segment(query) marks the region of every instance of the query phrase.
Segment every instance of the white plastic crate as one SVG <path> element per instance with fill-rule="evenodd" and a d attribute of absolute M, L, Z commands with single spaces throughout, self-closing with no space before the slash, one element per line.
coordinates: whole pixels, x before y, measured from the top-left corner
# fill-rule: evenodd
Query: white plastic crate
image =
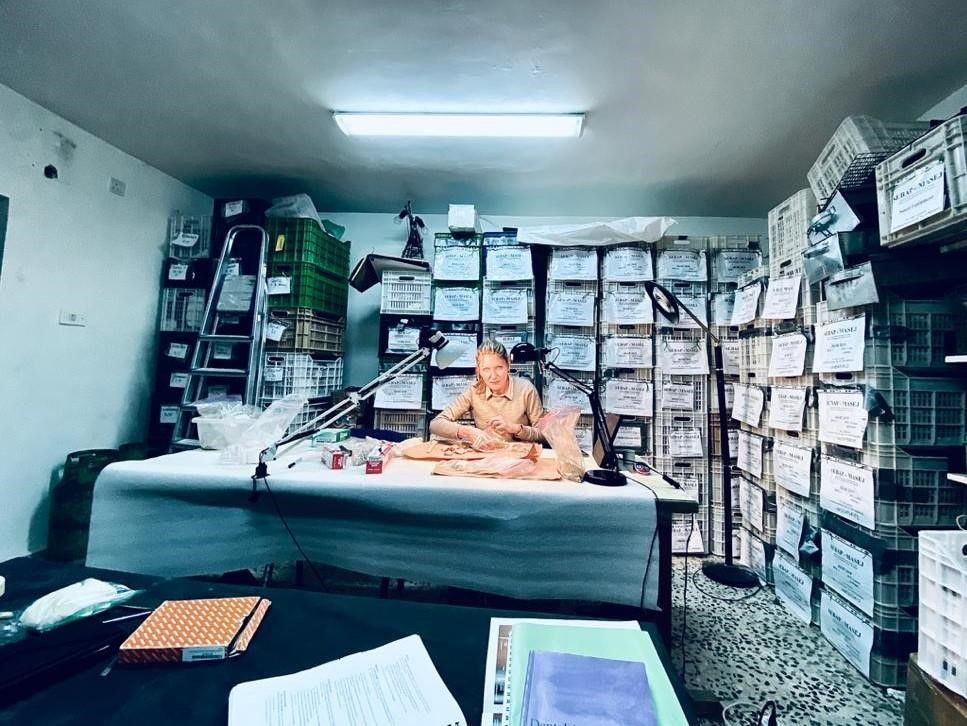
<path fill-rule="evenodd" d="M 920 531 L 919 536 L 919 617 L 918 661 L 921 668 L 940 683 L 961 696 L 967 697 L 967 530 L 950 531 Z"/>
<path fill-rule="evenodd" d="M 661 411 L 656 414 L 653 421 L 655 455 L 659 457 L 673 457 L 678 458 L 705 457 L 707 453 L 708 439 L 707 433 L 708 423 L 707 414 L 687 411 Z M 697 451 L 700 445 L 701 451 Z"/>
<path fill-rule="evenodd" d="M 207 215 L 189 215 L 173 214 L 168 221 L 168 251 L 169 257 L 183 260 L 203 258 L 209 257 L 211 248 L 211 217 Z"/>
<path fill-rule="evenodd" d="M 433 310 L 432 303 L 431 278 L 430 273 L 410 273 L 387 271 L 382 275 L 380 312 L 384 314 L 417 315 L 431 315 Z"/>
<path fill-rule="evenodd" d="M 879 214 L 880 241 L 882 246 L 892 247 L 905 244 L 958 239 L 967 231 L 967 157 L 965 153 L 965 138 L 967 134 L 967 115 L 960 115 L 945 122 L 876 166 L 877 199 Z M 897 188 L 912 181 L 918 173 L 938 160 L 944 164 L 946 192 L 943 209 L 917 222 L 891 232 L 891 223 L 893 212 L 893 196 Z"/>
<path fill-rule="evenodd" d="M 768 381 L 767 376 L 772 344 L 772 336 L 771 331 L 763 330 L 745 330 L 739 334 L 740 368 L 739 379 L 741 383 L 766 386 Z"/>
<path fill-rule="evenodd" d="M 191 288 L 164 288 L 162 296 L 160 330 L 167 332 L 192 332 L 199 331 L 203 321 L 207 291 L 203 289 Z"/>
<path fill-rule="evenodd" d="M 797 494 L 787 491 L 780 487 L 776 492 L 777 514 L 783 510 L 788 510 L 802 515 L 807 528 L 818 529 L 820 525 L 820 510 L 818 496 L 803 497 Z"/>
<path fill-rule="evenodd" d="M 375 409 L 374 428 L 388 430 L 413 437 L 425 437 L 427 418 L 425 411 L 421 410 L 415 410 L 409 411 L 401 410 Z"/>
<path fill-rule="evenodd" d="M 261 399 L 270 402 L 295 393 L 311 397 L 326 396 L 343 387 L 343 358 L 331 360 L 317 360 L 308 354 L 296 353 L 267 352 L 264 358 Z"/>
<path fill-rule="evenodd" d="M 707 460 L 692 458 L 688 459 L 663 456 L 655 456 L 650 459 L 658 473 L 667 475 L 678 482 L 685 491 L 691 494 L 696 501 L 703 503 L 708 500 L 709 484 Z"/>
<path fill-rule="evenodd" d="M 532 284 L 528 282 L 498 283 L 488 283 L 485 278 L 482 293 L 481 319 L 488 325 L 510 324 L 517 325 L 526 325 L 534 320 L 535 313 L 534 290 Z M 512 301 L 518 300 L 521 294 L 526 295 L 527 320 L 516 322 L 503 322 L 500 307 L 501 303 L 506 303 L 510 301 L 500 299 L 502 293 L 512 295 Z M 497 310 L 496 323 L 490 313 L 492 301 L 498 303 L 494 306 Z"/>
<path fill-rule="evenodd" d="M 712 555 L 725 556 L 725 526 L 724 507 L 713 503 L 711 506 L 709 520 L 711 524 L 709 534 L 709 549 Z M 732 523 L 732 549 L 733 555 L 737 560 L 741 551 L 741 517 L 735 516 Z"/>
<path fill-rule="evenodd" d="M 811 219 L 816 214 L 817 208 L 815 196 L 810 189 L 802 189 L 768 212 L 769 248 L 769 266 L 770 276 L 774 277 L 784 274 L 792 274 L 803 271 L 802 253 L 808 246 L 807 232 Z"/>
<path fill-rule="evenodd" d="M 708 498 L 712 505 L 719 507 L 724 507 L 724 482 L 722 466 L 720 462 L 713 461 L 711 483 L 709 489 L 710 494 Z M 745 474 L 733 465 L 729 467 L 730 477 L 730 499 L 735 521 L 741 521 L 740 493 L 740 478 Z"/>
<path fill-rule="evenodd" d="M 720 460 L 722 453 L 721 448 L 720 415 L 716 412 L 710 413 L 709 426 L 709 433 L 712 443 L 712 455 L 716 460 Z M 727 428 L 729 444 L 730 460 L 734 461 L 737 457 L 738 448 L 739 422 L 729 418 L 727 422 Z"/>
<path fill-rule="evenodd" d="M 697 515 L 687 514 L 672 514 L 672 533 L 671 550 L 672 554 L 682 554 L 703 555 L 707 553 L 707 533 L 704 514 L 701 509 Z"/>
<path fill-rule="evenodd" d="M 774 492 L 768 492 L 761 487 L 749 476 L 742 474 L 739 479 L 739 509 L 742 515 L 743 525 L 755 533 L 760 540 L 775 545 L 777 519 L 776 498 Z"/>
<path fill-rule="evenodd" d="M 816 305 L 823 299 L 823 288 L 821 283 L 811 285 L 803 274 L 800 279 L 800 293 L 794 318 L 783 320 L 772 320 L 768 321 L 774 332 L 781 333 L 797 329 L 803 329 L 816 324 L 817 320 Z M 779 280 L 790 275 L 785 274 L 775 278 L 769 278 Z"/>
<path fill-rule="evenodd" d="M 907 123 L 883 122 L 869 116 L 855 115 L 845 118 L 828 141 L 817 159 L 807 173 L 807 180 L 817 200 L 825 200 L 833 195 L 841 181 L 848 184 L 853 180 L 858 184 L 872 174 L 876 163 L 916 139 L 929 129 L 929 124 L 921 122 Z"/>
<path fill-rule="evenodd" d="M 774 581 L 773 574 L 773 561 L 776 549 L 774 544 L 770 544 L 765 542 L 748 529 L 747 525 L 743 524 L 739 531 L 740 535 L 739 561 L 756 572 L 761 582 L 772 585 Z"/>

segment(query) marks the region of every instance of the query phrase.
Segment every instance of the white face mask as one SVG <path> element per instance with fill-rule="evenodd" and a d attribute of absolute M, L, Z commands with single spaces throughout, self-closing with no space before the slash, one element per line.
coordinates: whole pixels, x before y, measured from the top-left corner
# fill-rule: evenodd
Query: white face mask
<path fill-rule="evenodd" d="M 140 592 L 120 585 L 89 578 L 82 581 L 50 593 L 33 602 L 21 615 L 20 622 L 24 627 L 42 632 L 55 628 L 59 626 L 103 611 L 124 602 Z"/>

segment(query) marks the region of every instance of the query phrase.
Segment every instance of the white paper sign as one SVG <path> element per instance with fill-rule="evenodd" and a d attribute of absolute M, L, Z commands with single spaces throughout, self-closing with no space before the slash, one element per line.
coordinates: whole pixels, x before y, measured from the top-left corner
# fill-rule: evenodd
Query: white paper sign
<path fill-rule="evenodd" d="M 804 512 L 798 510 L 789 505 L 785 497 L 779 496 L 777 500 L 777 517 L 776 540 L 777 546 L 790 554 L 798 560 L 799 554 L 799 547 L 802 539 L 805 522 Z"/>
<path fill-rule="evenodd" d="M 564 369 L 594 372 L 596 365 L 596 343 L 594 338 L 575 336 L 556 336 L 548 342 L 548 347 L 557 349 L 556 356 L 553 361 L 557 366 Z"/>
<path fill-rule="evenodd" d="M 166 355 L 173 358 L 182 359 L 186 357 L 188 350 L 188 344 L 176 343 L 173 342 L 169 344 Z"/>
<path fill-rule="evenodd" d="M 284 365 L 266 365 L 263 369 L 263 381 L 269 383 L 273 383 L 282 382 L 284 379 Z"/>
<path fill-rule="evenodd" d="M 604 351 L 604 366 L 616 368 L 628 368 L 639 369 L 652 368 L 654 364 L 652 338 L 630 337 L 609 337 L 605 340 Z"/>
<path fill-rule="evenodd" d="M 715 278 L 718 283 L 736 283 L 740 275 L 753 270 L 761 264 L 761 254 L 758 250 L 721 250 L 713 255 L 713 265 L 715 272 Z"/>
<path fill-rule="evenodd" d="M 528 288 L 501 288 L 485 287 L 483 295 L 483 301 L 482 322 L 489 324 L 526 324 L 528 320 Z"/>
<path fill-rule="evenodd" d="M 822 456 L 820 472 L 820 506 L 825 509 L 872 530 L 875 526 L 875 504 L 874 495 L 875 489 L 872 469 L 867 467 L 827 456 Z"/>
<path fill-rule="evenodd" d="M 451 287 L 435 289 L 433 319 L 443 321 L 468 321 L 480 319 L 480 294 L 477 288 Z"/>
<path fill-rule="evenodd" d="M 246 201 L 242 200 L 228 202 L 223 205 L 223 217 L 228 218 L 242 214 L 245 210 Z"/>
<path fill-rule="evenodd" d="M 478 280 L 480 276 L 480 251 L 479 247 L 456 245 L 442 247 L 435 250 L 433 269 L 433 277 L 437 280 L 455 281 Z"/>
<path fill-rule="evenodd" d="M 267 280 L 267 295 L 281 295 L 290 294 L 291 288 L 291 278 L 284 276 L 279 276 L 275 277 L 269 277 Z"/>
<path fill-rule="evenodd" d="M 824 591 L 821 596 L 821 612 L 820 621 L 822 633 L 837 650 L 868 678 L 870 671 L 870 658 L 874 637 L 873 625 L 835 599 L 835 597 Z"/>
<path fill-rule="evenodd" d="M 180 411 L 180 406 L 162 406 L 160 409 L 159 422 L 162 424 L 177 424 Z"/>
<path fill-rule="evenodd" d="M 762 388 L 738 383 L 733 383 L 734 399 L 731 416 L 734 419 L 752 426 L 759 426 L 765 399 L 765 393 Z"/>
<path fill-rule="evenodd" d="M 533 280 L 533 267 L 530 247 L 522 245 L 510 245 L 487 248 L 486 255 L 486 276 L 488 281 L 495 282 Z"/>
<path fill-rule="evenodd" d="M 419 347 L 419 339 L 420 329 L 416 327 L 395 327 L 388 330 L 387 347 L 387 352 L 404 353 L 415 352 Z"/>
<path fill-rule="evenodd" d="M 420 374 L 403 374 L 383 386 L 375 393 L 374 407 L 385 409 L 423 409 L 423 394 L 424 376 Z"/>
<path fill-rule="evenodd" d="M 169 387 L 174 388 L 186 388 L 189 378 L 189 374 L 185 372 L 175 372 L 170 374 L 169 383 Z"/>
<path fill-rule="evenodd" d="M 673 429 L 669 431 L 667 435 L 669 452 L 670 456 L 687 458 L 692 457 L 704 457 L 704 451 L 701 429 L 696 428 L 688 428 L 684 429 Z"/>
<path fill-rule="evenodd" d="M 613 378 L 606 381 L 605 388 L 605 400 L 604 405 L 605 411 L 609 413 L 651 417 L 654 403 L 654 394 L 652 382 Z M 640 429 L 633 429 L 638 431 L 638 438 L 640 443 Z"/>
<path fill-rule="evenodd" d="M 773 336 L 768 371 L 768 377 L 798 377 L 803 375 L 808 342 L 806 336 L 798 332 Z"/>
<path fill-rule="evenodd" d="M 592 413 L 589 397 L 564 379 L 552 379 L 547 385 L 546 408 L 550 410 L 568 406 L 579 406 L 582 413 L 588 414 Z"/>
<path fill-rule="evenodd" d="M 872 617 L 874 613 L 874 581 L 873 558 L 871 553 L 862 549 L 826 530 L 821 530 L 822 572 L 823 582 Z"/>
<path fill-rule="evenodd" d="M 693 383 L 668 383 L 662 383 L 661 394 L 661 408 L 664 410 L 670 410 L 675 409 L 692 411 L 695 407 L 695 388 Z"/>
<path fill-rule="evenodd" d="M 228 393 L 228 385 L 208 385 L 206 388 L 206 396 L 211 397 L 226 396 Z"/>
<path fill-rule="evenodd" d="M 797 447 L 782 441 L 776 441 L 773 450 L 773 458 L 774 476 L 777 484 L 789 491 L 804 497 L 810 497 L 810 486 L 813 449 Z"/>
<path fill-rule="evenodd" d="M 692 517 L 684 517 L 683 520 L 676 520 L 672 522 L 672 536 L 671 551 L 676 554 L 701 554 L 705 551 L 701 529 L 697 520 Z"/>
<path fill-rule="evenodd" d="M 658 364 L 666 373 L 688 375 L 703 375 L 709 373 L 708 359 L 703 340 L 675 340 L 664 336 L 659 339 L 657 344 L 658 356 Z"/>
<path fill-rule="evenodd" d="M 764 544 L 744 528 L 740 529 L 740 541 L 741 561 L 755 572 L 763 584 L 767 582 L 767 565 Z"/>
<path fill-rule="evenodd" d="M 763 455 L 763 438 L 745 431 L 739 431 L 738 436 L 738 455 L 737 464 L 739 468 L 749 473 L 758 478 L 762 477 Z"/>
<path fill-rule="evenodd" d="M 603 279 L 607 281 L 645 281 L 652 280 L 654 276 L 650 250 L 634 247 L 610 248 L 605 254 L 604 262 Z"/>
<path fill-rule="evenodd" d="M 241 273 L 241 268 L 240 261 L 236 259 L 231 259 L 226 263 L 224 275 L 225 278 L 238 277 Z"/>
<path fill-rule="evenodd" d="M 643 288 L 620 288 L 606 292 L 604 301 L 605 309 L 605 322 L 610 324 L 625 325 L 650 324 L 654 322 L 654 314 L 651 299 Z"/>
<path fill-rule="evenodd" d="M 791 388 L 771 387 L 770 408 L 768 426 L 774 428 L 787 431 L 802 431 L 806 392 L 806 388 Z"/>
<path fill-rule="evenodd" d="M 436 410 L 443 410 L 458 396 L 474 383 L 475 376 L 435 376 L 431 378 L 431 409 Z"/>
<path fill-rule="evenodd" d="M 816 336 L 816 344 L 813 365 L 813 372 L 824 373 L 862 371 L 864 366 L 864 350 L 865 314 L 857 317 L 835 322 L 822 323 L 815 326 Z"/>
<path fill-rule="evenodd" d="M 720 326 L 730 326 L 734 308 L 734 300 L 735 296 L 732 291 L 727 293 L 716 293 L 711 296 L 712 324 Z"/>
<path fill-rule="evenodd" d="M 475 333 L 468 334 L 464 333 L 446 333 L 448 344 L 462 347 L 463 351 L 458 359 L 451 363 L 449 368 L 473 368 L 476 364 L 477 336 Z M 431 356 L 431 366 L 435 367 L 439 367 L 437 360 L 438 351 L 434 350 Z"/>
<path fill-rule="evenodd" d="M 861 449 L 868 420 L 868 411 L 866 410 L 864 393 L 860 390 L 847 389 L 842 391 L 818 390 L 819 408 L 819 441 L 838 444 L 857 449 Z"/>
<path fill-rule="evenodd" d="M 523 342 L 528 342 L 534 335 L 526 330 L 500 330 L 488 332 L 487 336 L 499 342 L 510 352 L 516 344 Z"/>
<path fill-rule="evenodd" d="M 589 292 L 574 290 L 562 290 L 549 293 L 547 308 L 547 323 L 557 325 L 565 325 L 589 327 L 595 325 L 595 295 Z"/>
<path fill-rule="evenodd" d="M 591 249 L 569 248 L 556 247 L 552 251 L 548 272 L 548 280 L 566 280 L 589 281 L 598 280 L 598 263 L 596 250 Z"/>
<path fill-rule="evenodd" d="M 282 338 L 287 328 L 286 325 L 272 320 L 266 327 L 266 338 L 268 341 L 279 342 Z"/>
<path fill-rule="evenodd" d="M 740 375 L 741 348 L 739 340 L 735 339 L 722 339 L 721 344 L 723 359 L 723 375 Z"/>
<path fill-rule="evenodd" d="M 682 250 L 663 250 L 658 253 L 657 276 L 658 280 L 672 280 L 681 281 L 704 282 L 708 280 L 706 257 L 705 252 Z"/>
<path fill-rule="evenodd" d="M 580 449 L 585 452 L 590 452 L 593 445 L 593 428 L 589 426 L 575 426 L 575 435 Z"/>
<path fill-rule="evenodd" d="M 753 321 L 757 315 L 759 297 L 762 289 L 761 284 L 757 282 L 736 291 L 733 312 L 731 321 L 731 325 L 742 325 Z"/>
<path fill-rule="evenodd" d="M 678 329 L 698 329 L 701 327 L 681 308 L 683 307 L 690 311 L 703 323 L 707 323 L 706 299 L 704 295 L 697 295 L 681 294 L 676 296 L 681 304 L 679 308 L 679 319 L 675 322 L 670 321 L 659 309 L 658 314 L 658 321 L 661 325 Z"/>
<path fill-rule="evenodd" d="M 893 189 L 891 196 L 890 232 L 894 233 L 944 210 L 945 174 L 945 163 L 942 158 L 928 163 L 900 180 Z"/>
<path fill-rule="evenodd" d="M 231 360 L 233 353 L 233 345 L 230 343 L 215 343 L 213 346 L 212 356 L 214 360 Z"/>
<path fill-rule="evenodd" d="M 810 624 L 812 619 L 812 600 L 813 578 L 783 555 L 777 554 L 773 561 L 774 583 L 776 596 L 789 611 L 797 618 L 806 624 Z"/>
<path fill-rule="evenodd" d="M 614 440 L 614 444 L 615 448 L 640 449 L 643 447 L 641 427 L 633 426 L 623 426 L 617 430 Z M 635 415 L 641 415 L 636 413 Z"/>
<path fill-rule="evenodd" d="M 186 264 L 179 264 L 175 263 L 170 265 L 168 273 L 168 280 L 183 281 L 187 279 L 188 265 Z"/>
<path fill-rule="evenodd" d="M 770 278 L 761 317 L 767 320 L 780 320 L 791 319 L 795 317 L 799 303 L 802 280 L 801 274 Z"/>

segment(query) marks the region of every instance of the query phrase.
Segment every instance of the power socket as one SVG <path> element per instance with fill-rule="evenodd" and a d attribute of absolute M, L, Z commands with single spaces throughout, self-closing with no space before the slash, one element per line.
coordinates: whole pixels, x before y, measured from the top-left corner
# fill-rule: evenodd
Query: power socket
<path fill-rule="evenodd" d="M 125 182 L 111 176 L 109 183 L 109 191 L 114 194 L 121 197 L 125 197 L 126 187 Z"/>
<path fill-rule="evenodd" d="M 87 325 L 87 320 L 86 313 L 75 311 L 64 310 L 62 309 L 59 314 L 59 325 L 69 326 L 84 327 Z"/>

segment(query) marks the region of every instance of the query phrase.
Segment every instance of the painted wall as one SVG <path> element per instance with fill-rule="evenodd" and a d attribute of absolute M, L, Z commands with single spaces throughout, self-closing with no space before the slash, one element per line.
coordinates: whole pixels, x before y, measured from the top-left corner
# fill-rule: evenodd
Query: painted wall
<path fill-rule="evenodd" d="M 162 251 L 169 212 L 210 213 L 211 199 L 89 134 L 7 88 L 0 85 L 0 195 L 10 198 L 0 284 L 0 545 L 0 561 L 46 547 L 47 494 L 68 451 L 114 446 L 143 436 L 154 355 Z M 59 326 L 60 310 L 86 314 L 87 327 Z M 126 182 L 126 197 L 120 198 L 107 191 L 111 176 Z M 57 167 L 58 179 L 46 179 L 43 170 L 48 163 Z"/>
<path fill-rule="evenodd" d="M 345 363 L 346 385 L 363 385 L 377 374 L 377 345 L 380 297 L 380 286 L 376 285 L 362 294 L 350 288 Z M 352 263 L 372 252 L 395 255 L 401 254 L 406 238 L 406 227 L 394 223 L 392 214 L 350 213 L 321 213 L 320 215 L 346 227 L 346 238 L 352 240 Z M 696 235 L 735 235 L 744 234 L 761 235 L 764 244 L 767 238 L 766 219 L 676 217 L 677 223 L 669 230 L 669 234 Z M 482 217 L 483 230 L 495 230 L 505 226 L 519 227 L 536 225 L 591 222 L 601 218 L 582 217 L 578 218 L 508 217 L 487 214 Z M 432 259 L 432 232 L 447 230 L 447 215 L 429 215 L 422 218 L 430 227 L 429 243 L 424 250 L 428 259 Z"/>

